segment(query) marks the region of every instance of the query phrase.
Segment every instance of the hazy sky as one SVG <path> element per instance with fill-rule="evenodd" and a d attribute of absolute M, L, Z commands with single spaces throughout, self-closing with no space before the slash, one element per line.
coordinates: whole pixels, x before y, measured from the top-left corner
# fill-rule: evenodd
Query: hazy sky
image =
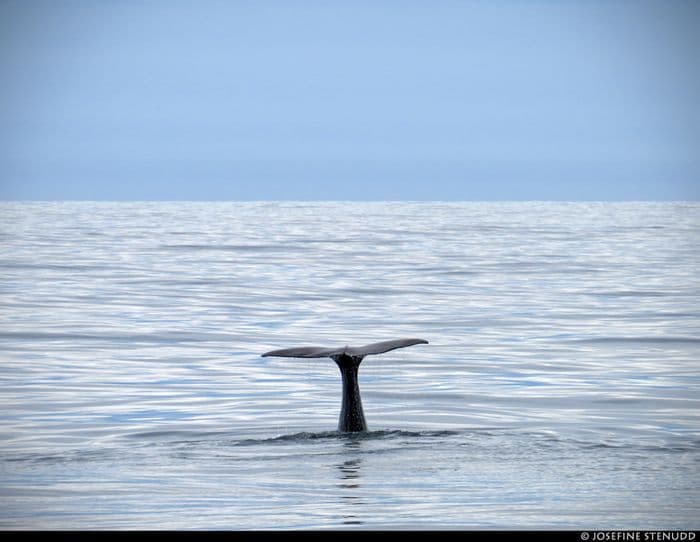
<path fill-rule="evenodd" d="M 386 1 L 377 0 L 269 1 L 0 0 L 0 199 L 432 199 L 436 200 L 609 199 L 700 199 L 700 2 L 694 0 Z"/>

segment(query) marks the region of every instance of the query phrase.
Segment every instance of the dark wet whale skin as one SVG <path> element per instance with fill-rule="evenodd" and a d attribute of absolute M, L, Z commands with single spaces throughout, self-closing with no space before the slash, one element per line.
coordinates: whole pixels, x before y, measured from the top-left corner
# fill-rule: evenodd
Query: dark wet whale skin
<path fill-rule="evenodd" d="M 367 430 L 367 426 L 363 410 L 359 387 L 358 374 L 359 366 L 363 359 L 363 356 L 351 356 L 344 354 L 333 356 L 333 359 L 340 369 L 343 387 L 342 394 L 342 403 L 338 427 L 338 431 L 343 432 L 358 432 Z"/>

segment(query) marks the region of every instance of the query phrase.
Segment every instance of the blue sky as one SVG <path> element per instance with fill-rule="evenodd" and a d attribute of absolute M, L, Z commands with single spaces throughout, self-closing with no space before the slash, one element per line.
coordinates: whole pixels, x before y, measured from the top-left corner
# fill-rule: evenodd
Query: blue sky
<path fill-rule="evenodd" d="M 0 1 L 0 199 L 203 200 L 345 199 L 356 200 L 641 200 L 700 199 L 700 31 L 700 1 L 563 1 L 359 1 L 45 1 Z"/>

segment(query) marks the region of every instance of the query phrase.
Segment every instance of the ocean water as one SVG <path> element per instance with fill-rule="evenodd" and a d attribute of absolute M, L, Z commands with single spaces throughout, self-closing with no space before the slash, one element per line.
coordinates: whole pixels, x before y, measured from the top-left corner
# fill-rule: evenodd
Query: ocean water
<path fill-rule="evenodd" d="M 11 203 L 0 203 L 0 529 L 699 529 L 700 520 L 700 203 Z M 330 359 L 260 358 L 262 352 L 281 347 L 358 345 L 400 337 L 421 337 L 431 342 L 364 359 L 359 377 L 369 432 L 355 435 L 336 434 L 341 389 L 338 369 Z"/>

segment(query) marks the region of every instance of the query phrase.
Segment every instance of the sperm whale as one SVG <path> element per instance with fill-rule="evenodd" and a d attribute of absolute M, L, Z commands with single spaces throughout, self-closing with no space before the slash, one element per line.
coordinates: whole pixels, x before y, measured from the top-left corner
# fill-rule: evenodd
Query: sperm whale
<path fill-rule="evenodd" d="M 338 432 L 359 432 L 368 430 L 362 406 L 358 377 L 359 366 L 365 356 L 380 354 L 396 349 L 419 344 L 428 344 L 428 340 L 411 338 L 409 339 L 400 339 L 378 342 L 359 347 L 346 346 L 338 348 L 328 348 L 312 346 L 281 349 L 265 352 L 262 357 L 327 358 L 333 359 L 340 369 L 343 387 L 341 408 L 338 427 Z"/>

